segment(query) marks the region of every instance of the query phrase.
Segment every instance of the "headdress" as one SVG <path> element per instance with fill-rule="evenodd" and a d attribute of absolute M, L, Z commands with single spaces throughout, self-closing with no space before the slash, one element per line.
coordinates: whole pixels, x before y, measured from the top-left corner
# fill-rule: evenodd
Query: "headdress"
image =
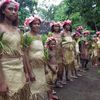
<path fill-rule="evenodd" d="M 83 30 L 83 26 L 78 26 L 76 29 L 77 31 L 82 30 Z"/>
<path fill-rule="evenodd" d="M 37 19 L 41 22 L 42 21 L 40 17 L 35 15 L 33 16 L 31 16 L 25 19 L 24 24 L 25 28 L 27 25 L 28 27 L 30 23 Z"/>
<path fill-rule="evenodd" d="M 13 2 L 14 3 L 16 8 L 19 9 L 19 3 L 14 0 L 1 0 L 0 3 L 0 9 L 1 7 L 4 3 L 8 3 Z"/>
<path fill-rule="evenodd" d="M 68 19 L 69 20 L 65 20 L 63 23 L 63 27 L 65 25 L 71 25 L 72 23 L 72 21 Z"/>

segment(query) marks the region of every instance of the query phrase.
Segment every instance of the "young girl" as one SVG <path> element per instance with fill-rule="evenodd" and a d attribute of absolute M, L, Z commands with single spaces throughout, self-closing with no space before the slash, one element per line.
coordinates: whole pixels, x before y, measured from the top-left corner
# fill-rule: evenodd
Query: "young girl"
<path fill-rule="evenodd" d="M 66 66 L 65 68 L 66 70 L 66 79 L 72 81 L 73 81 L 73 78 L 78 78 L 74 75 L 73 74 L 74 70 L 75 72 L 75 66 L 74 62 L 75 56 L 75 48 L 74 41 L 71 36 L 72 29 L 71 26 L 71 20 L 66 20 L 68 21 L 64 21 L 63 25 L 63 29 L 64 28 L 62 32 L 62 36 L 63 42 L 62 41 L 63 48 L 64 52 L 63 50 L 64 54 L 63 52 L 64 62 Z"/>
<path fill-rule="evenodd" d="M 55 93 L 54 92 L 53 88 L 55 85 L 57 78 L 57 73 L 58 69 L 57 58 L 56 59 L 57 55 L 57 51 L 56 44 L 57 44 L 55 38 L 51 37 L 50 36 L 48 40 L 47 40 L 48 54 L 48 60 L 47 61 L 48 67 L 47 71 L 48 71 L 47 77 L 48 75 L 47 80 L 47 81 L 50 87 L 50 93 L 51 91 L 50 95 L 51 93 L 50 100 L 57 99 L 59 98 L 51 94 Z"/>
<path fill-rule="evenodd" d="M 16 100 L 23 100 L 21 99 L 27 100 L 24 98 L 27 98 L 27 95 L 24 94 L 27 92 L 22 93 L 23 88 L 25 84 L 25 80 L 23 68 L 22 54 L 21 51 L 21 39 L 20 32 L 18 28 L 18 10 L 19 6 L 18 2 L 17 2 L 13 0 L 0 0 L 0 36 L 3 38 L 1 39 L 0 40 L 3 44 L 2 50 L 0 46 L 0 50 L 1 55 L 0 60 L 0 100 L 15 100 L 16 97 Z"/>

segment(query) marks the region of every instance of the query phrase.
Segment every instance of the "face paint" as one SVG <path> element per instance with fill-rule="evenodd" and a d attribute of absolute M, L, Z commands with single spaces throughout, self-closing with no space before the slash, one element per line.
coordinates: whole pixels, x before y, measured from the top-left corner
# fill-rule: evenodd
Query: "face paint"
<path fill-rule="evenodd" d="M 10 2 L 5 9 L 4 12 L 6 18 L 13 21 L 14 20 L 17 18 L 18 11 L 15 6 L 15 3 L 11 2 Z"/>
<path fill-rule="evenodd" d="M 7 5 L 7 8 L 11 11 L 13 11 L 18 12 L 18 8 L 17 10 L 15 3 L 11 2 Z"/>

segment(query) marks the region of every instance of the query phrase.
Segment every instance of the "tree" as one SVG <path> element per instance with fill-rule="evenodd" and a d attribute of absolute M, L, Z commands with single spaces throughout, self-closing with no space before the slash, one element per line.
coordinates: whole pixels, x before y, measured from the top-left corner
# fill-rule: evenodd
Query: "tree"
<path fill-rule="evenodd" d="M 37 1 L 35 0 L 16 0 L 20 3 L 19 14 L 19 25 L 21 25 L 22 26 L 26 17 L 31 16 L 29 15 L 34 14 L 34 10 L 37 9 Z"/>

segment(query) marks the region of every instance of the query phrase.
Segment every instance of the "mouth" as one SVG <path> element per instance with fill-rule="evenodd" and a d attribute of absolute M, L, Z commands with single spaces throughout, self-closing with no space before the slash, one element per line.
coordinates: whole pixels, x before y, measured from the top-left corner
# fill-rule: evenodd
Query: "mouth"
<path fill-rule="evenodd" d="M 13 14 L 9 16 L 12 18 L 16 18 L 17 16 Z"/>

